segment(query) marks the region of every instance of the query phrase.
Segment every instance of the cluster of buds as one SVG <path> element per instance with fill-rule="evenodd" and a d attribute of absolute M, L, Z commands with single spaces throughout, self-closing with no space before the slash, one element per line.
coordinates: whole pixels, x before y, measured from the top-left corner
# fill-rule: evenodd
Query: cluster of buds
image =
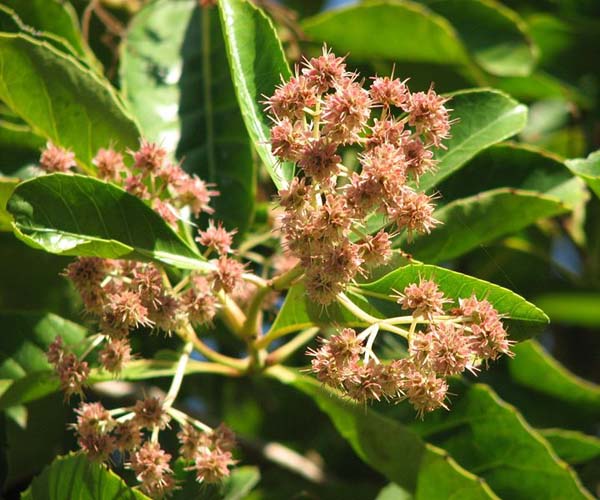
<path fill-rule="evenodd" d="M 409 237 L 414 233 L 429 233 L 436 223 L 431 197 L 414 189 L 422 175 L 434 169 L 433 149 L 442 147 L 442 141 L 448 138 L 451 124 L 445 98 L 436 94 L 432 87 L 426 92 L 411 92 L 403 80 L 377 76 L 366 90 L 357 74 L 348 72 L 343 59 L 324 49 L 322 56 L 305 61 L 290 80 L 281 84 L 266 102 L 274 123 L 270 133 L 273 153 L 281 160 L 294 162 L 298 168 L 298 175 L 279 195 L 284 212 L 280 223 L 287 250 L 301 260 L 306 273 L 305 284 L 310 297 L 319 304 L 328 305 L 364 267 L 384 264 L 391 256 L 391 239 L 395 232 L 407 231 Z M 340 148 L 350 146 L 363 150 L 359 154 L 360 172 L 352 172 L 341 163 Z M 373 236 L 364 233 L 367 217 L 379 212 L 389 223 L 391 231 L 382 230 Z M 371 115 L 379 109 L 377 117 Z"/>
<path fill-rule="evenodd" d="M 449 307 L 451 302 L 439 289 L 436 283 L 430 280 L 421 280 L 419 284 L 411 284 L 395 296 L 402 308 L 412 310 L 412 316 L 394 318 L 375 323 L 359 335 L 352 329 L 347 328 L 323 341 L 319 350 L 309 350 L 308 354 L 313 356 L 312 370 L 321 382 L 339 389 L 349 397 L 363 403 L 374 400 L 409 400 L 420 416 L 441 407 L 445 408 L 448 388 L 447 377 L 459 374 L 466 370 L 475 373 L 481 365 L 497 358 L 503 354 L 512 355 L 507 335 L 498 312 L 487 300 L 479 300 L 475 296 L 459 299 L 458 307 Z M 382 363 L 371 349 L 380 328 L 384 329 L 386 325 L 392 325 L 391 331 L 404 335 L 408 342 L 408 357 Z M 410 324 L 410 330 L 400 329 L 397 324 Z"/>
<path fill-rule="evenodd" d="M 142 490 L 153 498 L 163 498 L 176 488 L 176 483 L 171 466 L 171 455 L 161 448 L 158 440 L 154 438 L 156 429 L 161 430 L 169 425 L 170 417 L 164 408 L 162 401 L 156 398 L 147 398 L 136 403 L 134 407 L 108 411 L 100 402 L 82 403 L 76 411 L 77 419 L 73 425 L 80 448 L 91 460 L 108 463 L 115 452 L 119 453 L 126 466 L 132 470 L 140 483 Z M 185 416 L 191 423 L 184 422 L 178 435 L 181 444 L 180 455 L 183 460 L 194 464 L 189 468 L 196 471 L 197 481 L 215 483 L 230 475 L 229 467 L 235 464 L 231 452 L 235 444 L 233 432 L 222 424 L 217 429 L 212 429 L 201 423 Z M 113 415 L 124 414 L 117 418 Z"/>
<path fill-rule="evenodd" d="M 109 148 L 99 150 L 93 160 L 98 178 L 122 186 L 125 190 L 147 202 L 170 225 L 175 226 L 180 218 L 182 209 L 187 208 L 196 218 L 202 212 L 213 213 L 209 205 L 212 196 L 219 194 L 197 176 L 188 174 L 178 165 L 167 160 L 167 150 L 155 144 L 141 139 L 139 150 L 129 151 L 130 161 L 126 162 L 124 156 L 119 152 Z M 77 167 L 75 154 L 48 141 L 40 159 L 40 168 L 49 173 L 59 172 L 68 173 Z"/>

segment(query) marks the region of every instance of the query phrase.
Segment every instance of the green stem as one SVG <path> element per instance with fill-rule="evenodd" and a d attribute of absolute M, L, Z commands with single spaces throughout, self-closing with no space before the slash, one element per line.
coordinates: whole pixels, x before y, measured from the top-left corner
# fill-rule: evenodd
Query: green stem
<path fill-rule="evenodd" d="M 282 363 L 295 352 L 309 342 L 320 330 L 317 326 L 303 331 L 298 334 L 291 340 L 268 355 L 266 361 L 266 366 L 270 366 Z"/>
<path fill-rule="evenodd" d="M 168 392 L 163 403 L 163 408 L 166 412 L 173 404 L 181 387 L 186 367 L 193 349 L 193 343 L 189 340 L 185 345 L 178 361 L 177 367 Z"/>
<path fill-rule="evenodd" d="M 358 318 L 365 321 L 370 324 L 378 324 L 381 329 L 397 334 L 405 338 L 408 336 L 408 331 L 404 329 L 396 327 L 385 322 L 385 319 L 377 318 L 367 313 L 352 301 L 344 294 L 340 293 L 337 299 L 339 303 Z"/>

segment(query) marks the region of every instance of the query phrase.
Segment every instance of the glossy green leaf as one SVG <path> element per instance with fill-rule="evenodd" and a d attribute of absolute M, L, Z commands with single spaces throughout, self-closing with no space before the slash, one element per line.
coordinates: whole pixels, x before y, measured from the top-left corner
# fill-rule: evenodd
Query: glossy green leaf
<path fill-rule="evenodd" d="M 42 42 L 46 42 L 53 46 L 58 50 L 68 55 L 73 56 L 85 65 L 89 64 L 80 57 L 83 55 L 74 48 L 63 38 L 53 33 L 38 30 L 27 24 L 19 17 L 15 11 L 4 5 L 0 4 L 0 32 L 17 34 L 22 33 L 27 35 Z"/>
<path fill-rule="evenodd" d="M 579 159 L 567 160 L 566 163 L 567 167 L 576 175 L 583 179 L 593 192 L 600 198 L 600 151 L 596 152 L 592 153 L 585 159 Z"/>
<path fill-rule="evenodd" d="M 572 209 L 585 198 L 585 190 L 581 182 L 575 178 L 560 158 L 541 149 L 526 145 L 508 142 L 494 145 L 480 152 L 462 168 L 460 175 L 449 177 L 439 185 L 441 198 L 438 203 L 442 203 L 475 195 L 481 192 L 499 188 L 511 188 L 542 193 L 559 199 Z"/>
<path fill-rule="evenodd" d="M 150 500 L 147 496 L 135 489 L 131 489 L 121 478 L 105 466 L 91 461 L 85 456 L 81 454 L 72 454 L 67 456 L 59 457 L 49 466 L 45 468 L 41 475 L 35 478 L 28 489 L 21 496 L 21 500 L 63 500 L 67 499 L 88 500 Z"/>
<path fill-rule="evenodd" d="M 543 429 L 538 432 L 551 444 L 553 449 L 560 458 L 568 463 L 573 465 L 585 463 L 595 458 L 600 456 L 600 438 L 576 431 L 561 429 Z"/>
<path fill-rule="evenodd" d="M 273 367 L 266 372 L 281 382 L 292 386 L 312 398 L 322 411 L 328 415 L 339 432 L 349 443 L 360 458 L 387 478 L 414 494 L 416 499 L 446 499 L 452 497 L 469 499 L 484 498 L 497 498 L 484 481 L 463 469 L 446 453 L 440 449 L 425 443 L 411 430 L 395 421 L 379 414 L 374 411 L 342 398 L 335 392 L 326 388 L 314 379 L 282 367 Z"/>
<path fill-rule="evenodd" d="M 340 54 L 349 53 L 354 61 L 371 61 L 375 59 L 387 59 L 397 61 L 458 65 L 468 63 L 468 55 L 455 30 L 447 20 L 419 4 L 410 2 L 377 1 L 330 10 L 303 21 L 302 26 L 304 32 L 316 41 L 325 42 Z"/>
<path fill-rule="evenodd" d="M 379 316 L 390 317 L 401 312 L 400 306 L 390 296 L 392 290 L 403 290 L 409 283 L 418 283 L 421 278 L 434 280 L 445 294 L 455 300 L 475 294 L 479 298 L 485 298 L 506 318 L 506 322 L 509 327 L 509 334 L 512 340 L 522 340 L 534 334 L 543 328 L 548 322 L 548 317 L 538 308 L 513 292 L 494 284 L 450 270 L 431 265 L 413 264 L 401 268 L 372 283 L 363 284 L 359 286 L 360 292 L 369 298 L 369 302 Z"/>
<path fill-rule="evenodd" d="M 424 438 L 444 448 L 466 469 L 481 476 L 501 498 L 528 500 L 532 498 L 591 498 L 590 493 L 584 490 L 575 474 L 554 453 L 551 447 L 535 430 L 531 428 L 515 408 L 501 400 L 489 386 L 477 384 L 468 388 L 463 396 L 452 404 L 451 412 L 436 412 L 424 421 L 414 425 Z"/>
<path fill-rule="evenodd" d="M 430 237 L 418 238 L 415 246 L 407 245 L 406 250 L 413 253 L 417 258 L 428 261 L 439 261 L 459 255 L 465 251 L 526 226 L 541 218 L 555 215 L 567 211 L 582 212 L 589 197 L 583 182 L 572 175 L 560 158 L 538 148 L 511 143 L 501 143 L 482 151 L 463 168 L 460 175 L 448 177 L 439 187 L 441 199 L 440 204 L 447 200 L 457 200 L 453 205 L 440 208 L 437 215 L 445 224 L 435 229 Z M 510 217 L 510 211 L 516 212 L 520 204 L 524 208 L 514 217 Z M 497 188 L 509 188 L 508 191 L 481 192 Z M 486 231 L 480 231 L 481 220 L 486 220 Z M 525 204 L 529 198 L 531 204 Z M 468 199 L 459 198 L 474 196 Z M 523 192 L 514 190 L 528 190 Z"/>
<path fill-rule="evenodd" d="M 437 171 L 431 174 L 427 174 L 421 179 L 420 188 L 424 190 L 429 190 L 456 171 L 482 150 L 496 143 L 515 135 L 524 127 L 527 119 L 527 108 L 505 94 L 495 90 L 470 90 L 453 94 L 448 106 L 453 109 L 450 115 L 452 119 L 458 120 L 452 127 L 451 131 L 452 137 L 444 143 L 448 149 L 439 151 L 435 156 L 439 161 Z"/>
<path fill-rule="evenodd" d="M 417 259 L 429 262 L 442 262 L 460 256 L 481 245 L 492 241 L 504 235 L 518 231 L 541 219 L 568 212 L 569 208 L 559 198 L 531 191 L 501 188 L 480 193 L 472 197 L 456 200 L 436 211 L 433 216 L 443 224 L 434 229 L 431 234 L 420 236 L 412 243 L 407 243 L 406 238 L 397 240 L 394 246 L 401 246 Z"/>
<path fill-rule="evenodd" d="M 538 332 L 548 323 L 548 317 L 538 308 L 510 290 L 479 279 L 433 265 L 411 264 L 399 268 L 372 282 L 363 283 L 353 288 L 346 294 L 366 312 L 375 317 L 392 317 L 400 315 L 404 312 L 392 297 L 396 290 L 401 290 L 411 283 L 418 283 L 420 279 L 433 279 L 444 293 L 455 300 L 475 294 L 479 298 L 486 298 L 504 316 L 509 327 L 509 334 L 512 340 L 523 340 Z M 269 332 L 270 335 L 279 336 L 316 325 L 330 325 L 354 327 L 366 326 L 365 322 L 360 320 L 340 304 L 334 303 L 325 308 L 313 304 L 307 296 L 303 284 L 297 284 L 290 289 L 282 307 Z"/>
<path fill-rule="evenodd" d="M 138 144 L 139 133 L 137 126 L 125 109 L 114 89 L 104 80 L 86 68 L 74 58 L 64 54 L 45 42 L 41 42 L 26 35 L 0 34 L 0 98 L 32 128 L 33 132 L 75 152 L 80 166 L 85 169 L 92 169 L 91 161 L 98 149 L 111 145 L 118 149 L 133 148 Z"/>
<path fill-rule="evenodd" d="M 123 45 L 120 72 L 125 94 L 141 124 L 146 136 L 158 141 L 174 152 L 175 148 L 186 170 L 197 174 L 203 179 L 214 184 L 222 195 L 214 199 L 215 216 L 228 228 L 237 228 L 239 233 L 243 233 L 253 217 L 255 193 L 255 170 L 251 143 L 240 112 L 228 66 L 223 63 L 227 57 L 217 9 L 201 9 L 196 1 L 173 2 L 165 0 L 148 4 L 133 19 Z"/>
<path fill-rule="evenodd" d="M 175 233 L 160 216 L 139 199 L 114 185 L 81 175 L 51 174 L 23 182 L 15 189 L 8 203 L 8 210 L 13 216 L 16 235 L 29 245 L 53 253 L 63 255 L 92 256 L 107 258 L 152 259 L 183 268 L 195 268 L 202 265 L 202 258 Z"/>
<path fill-rule="evenodd" d="M 74 51 L 81 57 L 91 57 L 91 53 L 86 46 L 79 28 L 77 24 L 77 14 L 70 4 L 56 0 L 2 0 L 4 5 L 14 10 L 14 11 L 24 23 L 38 32 L 45 32 L 59 37 L 65 40 Z"/>
<path fill-rule="evenodd" d="M 271 121 L 267 116 L 261 103 L 268 96 L 272 95 L 276 85 L 280 83 L 281 77 L 288 78 L 290 73 L 281 45 L 271 21 L 262 11 L 247 0 L 220 0 L 218 4 L 229 65 L 238 101 L 246 127 L 256 150 L 277 188 L 285 187 L 293 176 L 293 165 L 289 163 L 282 163 L 272 154 L 269 142 Z"/>
<path fill-rule="evenodd" d="M 537 55 L 537 50 L 527 31 L 527 26 L 518 14 L 500 3 L 493 0 L 435 0 L 426 3 L 430 9 L 447 19 L 458 33 L 474 60 L 489 73 L 500 76 L 524 76 L 529 74 L 535 66 Z M 474 29 L 474 26 L 485 26 L 485 29 Z"/>
<path fill-rule="evenodd" d="M 509 363 L 509 372 L 513 381 L 535 391 L 558 399 L 565 402 L 574 407 L 582 408 L 587 411 L 600 412 L 600 386 L 580 378 L 570 372 L 551 356 L 543 350 L 540 344 L 532 340 L 514 347 L 515 357 Z"/>

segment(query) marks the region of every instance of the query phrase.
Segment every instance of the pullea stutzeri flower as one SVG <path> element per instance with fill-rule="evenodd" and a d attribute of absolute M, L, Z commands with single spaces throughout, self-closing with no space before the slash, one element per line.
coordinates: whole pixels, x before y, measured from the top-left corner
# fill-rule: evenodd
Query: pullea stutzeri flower
<path fill-rule="evenodd" d="M 398 78 L 375 77 L 367 89 L 356 73 L 349 72 L 343 59 L 324 49 L 322 56 L 304 61 L 290 81 L 284 81 L 266 101 L 266 109 L 272 116 L 271 144 L 274 154 L 283 161 L 292 161 L 298 166 L 298 175 L 279 195 L 284 212 L 279 221 L 288 253 L 298 258 L 306 272 L 305 284 L 312 300 L 324 305 L 330 304 L 355 276 L 369 267 L 386 263 L 391 255 L 391 235 L 406 231 L 409 238 L 416 233 L 429 233 L 437 223 L 433 215 L 432 197 L 418 191 L 419 178 L 435 169 L 434 149 L 443 147 L 443 140 L 449 137 L 451 122 L 446 104 L 448 99 L 436 94 L 432 87 L 426 92 L 411 92 L 405 81 Z M 378 213 L 389 222 L 390 230 L 382 229 L 375 237 L 364 233 L 367 219 Z M 349 146 L 358 152 L 359 170 L 352 171 L 342 164 L 342 149 Z"/>
<path fill-rule="evenodd" d="M 395 298 L 402 309 L 413 311 L 409 317 L 392 318 L 376 322 L 359 335 L 352 329 L 346 328 L 326 339 L 318 349 L 309 349 L 308 354 L 313 358 L 311 368 L 322 383 L 339 389 L 349 397 L 363 403 L 373 400 L 385 399 L 394 401 L 408 399 L 420 416 L 441 407 L 446 408 L 448 385 L 446 377 L 459 374 L 467 370 L 475 374 L 481 364 L 496 359 L 503 354 L 512 355 L 508 338 L 499 313 L 487 300 L 481 300 L 474 296 L 459 300 L 459 307 L 448 308 L 452 301 L 446 297 L 434 281 L 421 279 L 418 283 L 412 283 L 389 299 Z M 381 326 L 387 324 L 393 326 L 392 331 L 406 337 L 408 344 L 408 356 L 401 359 L 381 362 L 373 351 L 373 344 Z M 408 330 L 398 328 L 401 324 L 410 326 Z"/>

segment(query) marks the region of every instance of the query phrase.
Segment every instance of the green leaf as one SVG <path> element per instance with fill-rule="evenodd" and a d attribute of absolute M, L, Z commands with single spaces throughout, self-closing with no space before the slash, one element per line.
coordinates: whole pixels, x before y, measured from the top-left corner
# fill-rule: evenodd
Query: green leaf
<path fill-rule="evenodd" d="M 69 3 L 55 0 L 3 0 L 3 4 L 12 9 L 24 23 L 38 32 L 44 32 L 55 35 L 64 39 L 75 52 L 81 57 L 91 57 L 91 51 L 86 46 L 78 26 L 77 15 L 75 11 Z"/>
<path fill-rule="evenodd" d="M 214 199 L 215 216 L 229 228 L 237 228 L 239 234 L 245 231 L 253 217 L 255 193 L 255 170 L 251 144 L 238 105 L 228 66 L 222 63 L 227 58 L 217 10 L 213 9 L 201 9 L 196 1 L 173 2 L 165 0 L 148 4 L 134 17 L 123 45 L 120 72 L 125 93 L 147 136 L 174 150 L 177 144 L 177 156 L 181 158 L 185 169 L 216 185 L 222 195 Z"/>
<path fill-rule="evenodd" d="M 53 393 L 59 391 L 60 387 L 59 381 L 51 369 L 34 370 L 6 385 L 0 396 L 0 411 L 16 405 L 29 403 Z M 119 380 L 128 381 L 135 381 L 152 379 L 164 377 L 171 377 L 175 374 L 177 367 L 177 358 L 172 360 L 158 359 L 140 359 L 129 362 L 119 375 Z M 187 365 L 184 373 L 187 375 L 209 373 L 221 373 L 225 375 L 233 375 L 226 367 L 220 370 L 212 364 L 200 361 L 190 360 Z M 91 369 L 87 383 L 90 385 L 115 379 L 114 375 L 99 368 Z M 7 369 L 16 369 L 11 361 Z M 1 378 L 0 382 L 5 382 Z"/>
<path fill-rule="evenodd" d="M 575 178 L 560 158 L 539 148 L 510 142 L 506 142 L 494 145 L 480 152 L 462 168 L 460 175 L 447 178 L 439 187 L 442 198 L 441 202 L 463 198 L 497 188 L 512 188 L 530 191 L 535 191 L 558 198 L 572 209 L 585 197 L 585 190 L 581 181 Z"/>
<path fill-rule="evenodd" d="M 459 169 L 479 152 L 492 145 L 516 134 L 525 126 L 527 118 L 527 108 L 503 93 L 495 90 L 478 89 L 460 92 L 453 94 L 449 106 L 454 110 L 450 113 L 452 119 L 458 120 L 452 127 L 451 131 L 452 137 L 444 143 L 448 148 L 437 153 L 436 157 L 439 161 L 437 172 L 424 175 L 420 182 L 419 187 L 423 190 L 431 189 Z"/>
<path fill-rule="evenodd" d="M 502 188 L 480 193 L 472 197 L 456 200 L 436 211 L 433 216 L 443 224 L 434 229 L 431 234 L 420 236 L 412 243 L 407 243 L 406 237 L 394 241 L 394 246 L 401 246 L 417 259 L 429 262 L 442 262 L 460 256 L 481 245 L 492 241 L 504 235 L 518 231 L 541 219 L 568 212 L 569 209 L 559 198 L 532 191 Z"/>
<path fill-rule="evenodd" d="M 23 169 L 35 165 L 40 157 L 40 152 L 46 142 L 43 139 L 33 134 L 30 128 L 24 125 L 18 125 L 0 119 L 0 150 L 2 154 L 0 158 L 0 175 L 5 175 L 19 177 L 23 177 Z M 0 208 L 4 208 L 5 205 L 0 202 Z"/>
<path fill-rule="evenodd" d="M 583 488 L 574 472 L 555 456 L 551 447 L 523 418 L 516 409 L 503 401 L 487 385 L 475 384 L 467 389 L 466 393 L 454 403 L 450 412 L 445 413 L 437 412 L 414 426 L 425 438 L 444 448 L 466 469 L 484 478 L 501 498 L 519 499 L 544 498 L 592 498 Z"/>
<path fill-rule="evenodd" d="M 275 184 L 278 189 L 285 187 L 292 177 L 294 169 L 292 164 L 279 161 L 271 152 L 269 140 L 271 122 L 264 111 L 261 101 L 271 95 L 282 77 L 287 79 L 291 74 L 283 52 L 280 41 L 270 20 L 262 11 L 247 0 L 220 0 L 218 4 L 229 65 L 238 101 L 246 127 L 256 150 Z"/>
<path fill-rule="evenodd" d="M 411 283 L 418 283 L 420 279 L 432 279 L 437 283 L 445 295 L 455 300 L 475 294 L 479 298 L 486 298 L 505 317 L 511 339 L 521 341 L 540 331 L 549 321 L 547 316 L 538 308 L 510 290 L 479 279 L 433 265 L 411 264 L 399 268 L 372 282 L 360 284 L 347 292 L 348 297 L 370 315 L 380 318 L 393 317 L 402 314 L 402 309 L 391 296 L 395 290 L 401 290 Z M 268 334 L 276 337 L 317 325 L 330 325 L 354 327 L 367 326 L 364 321 L 360 320 L 340 304 L 334 303 L 325 308 L 316 305 L 307 297 L 303 284 L 296 284 L 289 290 L 283 305 Z"/>
<path fill-rule="evenodd" d="M 290 385 L 312 398 L 322 411 L 328 415 L 339 432 L 350 444 L 360 458 L 387 478 L 414 494 L 416 499 L 446 499 L 451 497 L 468 499 L 485 498 L 497 498 L 485 482 L 463 469 L 446 453 L 440 449 L 425 443 L 412 431 L 406 427 L 369 409 L 342 398 L 335 392 L 322 386 L 318 381 L 282 367 L 272 367 L 266 373 L 285 384 Z"/>
<path fill-rule="evenodd" d="M 405 490 L 396 484 L 394 483 L 389 483 L 388 485 L 381 489 L 375 500 L 412 500 L 413 496 L 411 495 Z"/>
<path fill-rule="evenodd" d="M 80 314 L 81 306 L 76 293 L 68 281 L 59 275 L 69 262 L 69 258 L 49 254 L 45 252 L 33 249 L 21 242 L 11 233 L 0 233 L 0 291 L 0 311 L 42 311 L 53 312 L 67 318 L 72 319 Z"/>
<path fill-rule="evenodd" d="M 537 58 L 537 50 L 528 32 L 525 22 L 512 10 L 493 0 L 435 0 L 427 3 L 429 8 L 449 21 L 460 36 L 474 60 L 489 73 L 500 76 L 525 76 L 530 74 L 535 65 Z M 485 26 L 485 29 L 473 29 L 474 26 Z"/>
<path fill-rule="evenodd" d="M 1 312 L 0 319 L 4 333 L 0 339 L 0 379 L 2 388 L 0 392 L 0 408 L 5 409 L 14 405 L 28 402 L 46 395 L 58 389 L 58 381 L 53 378 L 46 356 L 47 348 L 57 335 L 62 335 L 65 344 L 80 352 L 84 346 L 82 342 L 86 335 L 86 330 L 82 327 L 53 314 L 31 313 L 13 313 Z"/>
<path fill-rule="evenodd" d="M 600 198 L 600 151 L 597 151 L 592 153 L 585 159 L 579 159 L 567 160 L 566 163 L 567 167 L 576 175 L 583 179 L 593 192 Z"/>
<path fill-rule="evenodd" d="M 202 257 L 186 244 L 167 224 L 162 218 L 141 200 L 114 185 L 81 175 L 51 174 L 23 182 L 17 186 L 7 205 L 8 211 L 13 215 L 15 235 L 29 245 L 56 254 L 145 260 L 152 259 L 183 268 L 196 268 L 203 265 Z"/>
<path fill-rule="evenodd" d="M 594 328 L 600 325 L 600 294 L 594 293 L 568 292 L 554 292 L 552 293 L 545 293 L 536 297 L 536 302 L 548 315 L 552 322 Z"/>
<path fill-rule="evenodd" d="M 12 193 L 19 181 L 19 179 L 0 177 L 0 231 L 11 231 L 11 216 L 6 210 L 6 204 Z"/>
<path fill-rule="evenodd" d="M 35 478 L 28 489 L 21 496 L 21 500 L 63 500 L 67 499 L 88 500 L 149 500 L 149 498 L 137 490 L 129 488 L 122 479 L 103 465 L 93 462 L 81 454 L 73 454 L 59 457 L 49 466 L 45 468 L 41 475 Z"/>
<path fill-rule="evenodd" d="M 369 303 L 380 317 L 391 317 L 401 312 L 400 306 L 394 300 L 389 297 L 393 290 L 403 290 L 409 283 L 418 283 L 421 278 L 434 280 L 445 295 L 456 300 L 474 294 L 480 299 L 485 298 L 506 318 L 511 339 L 520 341 L 534 334 L 543 328 L 548 322 L 547 316 L 538 308 L 510 290 L 467 275 L 432 265 L 412 264 L 398 269 L 374 282 L 360 285 L 359 292 L 369 299 Z"/>
<path fill-rule="evenodd" d="M 529 341 L 514 347 L 515 358 L 509 361 L 509 372 L 514 382 L 540 393 L 556 398 L 582 410 L 599 413 L 600 409 L 600 386 L 580 378 L 570 372 L 551 356 L 543 350 L 540 344 L 534 341 Z"/>
<path fill-rule="evenodd" d="M 465 49 L 456 32 L 449 22 L 423 6 L 412 2 L 377 1 L 330 10 L 307 19 L 302 22 L 303 31 L 314 40 L 324 42 L 331 46 L 341 54 L 349 53 L 353 60 L 369 62 L 375 59 L 386 59 L 398 61 L 455 65 L 467 64 L 469 59 Z M 403 29 L 399 37 L 399 27 Z"/>
<path fill-rule="evenodd" d="M 41 42 L 25 35 L 0 34 L 0 98 L 29 125 L 35 134 L 50 139 L 56 144 L 74 151 L 81 167 L 92 171 L 91 161 L 98 149 L 111 145 L 117 149 L 134 148 L 138 144 L 139 132 L 135 123 L 129 115 L 112 87 L 103 79 L 83 66 L 74 58 L 64 54 L 45 42 Z"/>
<path fill-rule="evenodd" d="M 588 462 L 599 456 L 600 456 L 600 439 L 577 431 L 562 429 L 543 429 L 538 431 L 551 445 L 553 449 L 561 459 L 570 464 L 576 465 Z"/>

